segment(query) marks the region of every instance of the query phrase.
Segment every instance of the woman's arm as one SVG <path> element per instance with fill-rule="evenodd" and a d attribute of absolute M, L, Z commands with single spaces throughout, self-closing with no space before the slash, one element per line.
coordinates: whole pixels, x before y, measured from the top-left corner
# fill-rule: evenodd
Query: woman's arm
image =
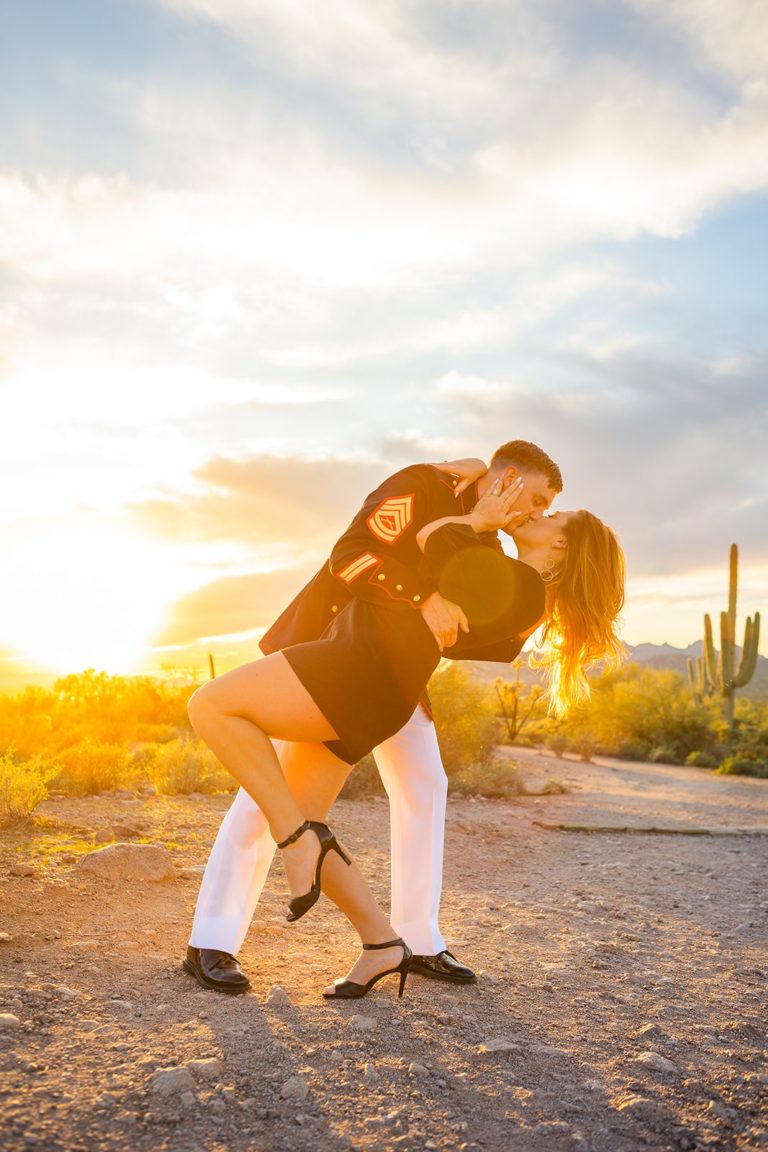
<path fill-rule="evenodd" d="M 430 535 L 439 528 L 449 524 L 465 525 L 477 533 L 495 531 L 507 525 L 514 514 L 513 508 L 523 489 L 525 481 L 520 476 L 501 492 L 501 480 L 497 481 L 480 499 L 469 514 L 444 517 L 426 524 L 416 535 L 418 545 L 422 552 Z"/>
<path fill-rule="evenodd" d="M 473 483 L 487 473 L 487 467 L 483 460 L 472 458 L 464 458 L 453 461 L 447 461 L 431 464 L 435 469 L 441 472 L 459 477 L 459 481 L 456 486 L 454 494 L 457 497 Z"/>

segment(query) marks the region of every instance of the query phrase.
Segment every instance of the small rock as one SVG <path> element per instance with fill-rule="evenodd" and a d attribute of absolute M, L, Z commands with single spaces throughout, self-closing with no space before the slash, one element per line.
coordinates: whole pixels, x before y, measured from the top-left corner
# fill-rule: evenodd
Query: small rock
<path fill-rule="evenodd" d="M 218 1096 L 211 1101 L 210 1107 L 212 1112 L 220 1115 L 226 1113 L 226 1102 Z"/>
<path fill-rule="evenodd" d="M 666 1036 L 662 1029 L 657 1024 L 652 1022 L 648 1022 L 640 1028 L 637 1034 L 637 1039 L 645 1041 L 654 1040 L 666 1040 Z"/>
<path fill-rule="evenodd" d="M 78 993 L 67 986 L 61 985 L 56 988 L 55 990 L 58 996 L 64 1000 L 71 1000 L 77 997 Z"/>
<path fill-rule="evenodd" d="M 368 1083 L 377 1082 L 380 1078 L 378 1073 L 373 1065 L 369 1063 L 366 1063 L 363 1070 L 362 1077 L 363 1081 Z"/>
<path fill-rule="evenodd" d="M 520 1045 L 502 1038 L 484 1040 L 478 1047 L 479 1054 L 489 1054 L 520 1051 Z"/>
<path fill-rule="evenodd" d="M 188 1090 L 183 1092 L 180 1097 L 180 1105 L 187 1111 L 191 1110 L 196 1105 L 197 1101 L 194 1092 Z"/>
<path fill-rule="evenodd" d="M 665 1074 L 675 1074 L 679 1071 L 677 1065 L 672 1061 L 664 1057 L 656 1051 L 651 1050 L 640 1055 L 636 1058 L 636 1063 L 653 1070 Z"/>
<path fill-rule="evenodd" d="M 717 1101 L 712 1100 L 709 1104 L 709 1112 L 722 1121 L 729 1123 L 733 1123 L 738 1117 L 737 1111 L 724 1105 Z"/>
<path fill-rule="evenodd" d="M 10 934 L 4 931 L 0 931 L 0 943 L 4 943 L 11 942 L 13 938 Z"/>
<path fill-rule="evenodd" d="M 375 1018 L 359 1015 L 353 1015 L 349 1021 L 349 1027 L 359 1031 L 371 1031 L 375 1028 L 376 1022 Z"/>
<path fill-rule="evenodd" d="M 27 863 L 18 863 L 10 866 L 9 873 L 11 876 L 18 877 L 29 877 L 35 875 L 35 870 L 33 866 Z"/>
<path fill-rule="evenodd" d="M 209 1058 L 207 1059 L 195 1059 L 187 1061 L 186 1066 L 194 1075 L 200 1079 L 216 1082 L 220 1080 L 224 1071 L 222 1061 L 216 1058 Z"/>
<path fill-rule="evenodd" d="M 288 993 L 280 985 L 274 985 L 269 990 L 265 1000 L 265 1004 L 270 1007 L 277 1009 L 282 1009 L 292 1007 L 292 1002 Z"/>
<path fill-rule="evenodd" d="M 115 1105 L 118 1098 L 114 1093 L 107 1091 L 103 1091 L 98 1098 L 98 1102 L 101 1106 L 110 1107 Z"/>
<path fill-rule="evenodd" d="M 158 845 L 144 844 L 125 844 L 119 843 L 85 854 L 77 866 L 77 871 L 120 882 L 137 879 L 156 881 L 160 881 L 170 878 L 174 875 L 173 860 L 167 849 Z"/>
<path fill-rule="evenodd" d="M 429 1072 L 428 1068 L 422 1064 L 417 1062 L 413 1062 L 409 1065 L 408 1072 L 410 1076 L 419 1077 L 427 1076 Z"/>
<path fill-rule="evenodd" d="M 302 1076 L 294 1075 L 287 1080 L 283 1085 L 280 1092 L 281 1099 L 305 1100 L 309 1092 L 309 1086 L 306 1080 Z"/>
<path fill-rule="evenodd" d="M 157 1070 L 153 1075 L 150 1081 L 149 1090 L 153 1093 L 163 1097 L 167 1097 L 189 1091 L 194 1091 L 194 1081 L 191 1073 L 187 1067 L 179 1067 Z"/>
<path fill-rule="evenodd" d="M 640 1095 L 631 1095 L 619 1099 L 615 1106 L 618 1112 L 626 1112 L 646 1118 L 650 1118 L 660 1112 L 660 1105 L 655 1101 Z"/>
<path fill-rule="evenodd" d="M 120 942 L 118 946 L 121 950 L 128 951 L 138 951 L 140 947 L 139 942 L 132 940 L 126 940 Z"/>
<path fill-rule="evenodd" d="M 18 1017 L 11 1013 L 0 1013 L 0 1031 L 9 1031 L 19 1029 L 21 1026 L 21 1022 Z"/>

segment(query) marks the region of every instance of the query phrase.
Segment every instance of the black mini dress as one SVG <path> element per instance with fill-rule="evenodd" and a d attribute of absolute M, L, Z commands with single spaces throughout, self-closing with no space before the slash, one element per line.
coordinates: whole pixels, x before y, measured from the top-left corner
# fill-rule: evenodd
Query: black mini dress
<path fill-rule="evenodd" d="M 333 753 L 352 765 L 408 722 L 442 656 L 436 642 L 419 610 L 376 604 L 356 597 L 341 610 L 319 639 L 286 647 L 281 651 L 339 738 L 325 743 Z M 464 525 L 446 525 L 434 531 L 426 542 L 421 574 L 448 600 L 460 605 L 468 618 L 469 633 L 460 632 L 456 644 L 442 655 L 460 659 L 461 652 L 516 638 L 536 625 L 544 611 L 544 585 L 535 569 L 501 553 Z"/>

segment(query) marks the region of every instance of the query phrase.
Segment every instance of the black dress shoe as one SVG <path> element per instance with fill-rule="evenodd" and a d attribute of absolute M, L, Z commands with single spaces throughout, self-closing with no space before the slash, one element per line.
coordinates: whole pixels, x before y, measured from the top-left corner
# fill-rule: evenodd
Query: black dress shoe
<path fill-rule="evenodd" d="M 411 973 L 435 979 L 462 984 L 476 983 L 476 976 L 472 969 L 458 962 L 451 952 L 445 950 L 434 956 L 413 955 L 410 967 Z"/>
<path fill-rule="evenodd" d="M 191 975 L 204 987 L 228 994 L 240 994 L 249 990 L 250 982 L 235 957 L 229 953 L 213 949 L 199 949 L 188 945 L 186 956 L 182 964 L 184 970 Z"/>

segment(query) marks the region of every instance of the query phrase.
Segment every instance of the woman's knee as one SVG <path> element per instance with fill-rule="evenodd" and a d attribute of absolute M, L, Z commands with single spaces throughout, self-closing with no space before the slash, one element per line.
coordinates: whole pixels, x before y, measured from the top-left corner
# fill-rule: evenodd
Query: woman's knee
<path fill-rule="evenodd" d="M 215 717 L 217 710 L 214 704 L 213 695 L 208 684 L 204 684 L 193 693 L 188 702 L 187 709 L 190 722 L 195 733 L 203 738 L 211 720 Z"/>

